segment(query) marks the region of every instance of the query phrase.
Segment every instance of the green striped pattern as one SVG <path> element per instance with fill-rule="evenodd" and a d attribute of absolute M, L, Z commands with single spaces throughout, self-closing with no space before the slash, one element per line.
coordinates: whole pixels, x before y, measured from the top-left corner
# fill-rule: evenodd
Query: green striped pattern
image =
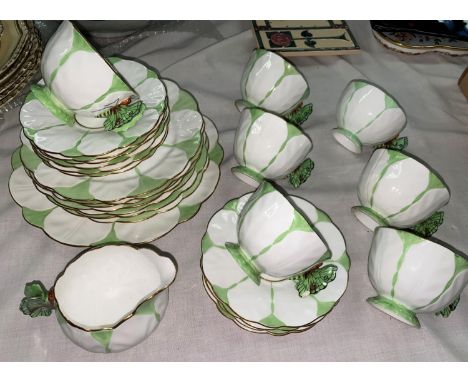
<path fill-rule="evenodd" d="M 353 141 L 354 144 L 360 152 L 360 145 L 374 145 L 384 143 L 396 137 L 404 127 L 406 119 L 404 112 L 393 98 L 377 87 L 370 83 L 360 80 L 354 80 L 344 90 L 338 109 L 337 122 L 338 120 L 338 129 L 335 133 L 342 134 Z M 393 110 L 390 114 L 386 113 Z"/>
<path fill-rule="evenodd" d="M 258 181 L 265 179 L 277 179 L 287 176 L 293 170 L 298 167 L 312 149 L 312 144 L 306 135 L 296 126 L 276 116 L 261 109 L 255 108 L 250 108 L 242 111 L 241 123 L 236 134 L 235 151 L 235 155 L 237 160 L 241 166 L 237 170 Z M 284 137 L 281 141 L 275 142 L 277 150 L 258 144 L 262 137 L 273 143 L 276 137 Z M 268 157 L 268 161 L 264 163 L 264 157 Z M 288 156 L 285 162 L 284 155 Z"/>
<path fill-rule="evenodd" d="M 303 101 L 309 96 L 309 88 L 304 78 L 292 64 L 273 52 L 257 49 L 252 54 L 243 73 L 241 84 L 241 90 L 243 99 L 243 103 L 271 110 L 280 114 L 286 114 L 293 110 Z M 294 81 L 289 84 L 289 80 L 294 77 Z M 238 102 L 239 107 L 243 107 L 242 102 Z M 269 86 L 265 86 L 268 82 Z"/>
<path fill-rule="evenodd" d="M 282 334 L 287 334 L 296 330 L 298 326 L 309 324 L 318 320 L 331 311 L 338 301 L 341 293 L 334 294 L 337 298 L 330 299 L 320 292 L 303 298 L 298 296 L 294 282 L 290 280 L 275 282 L 261 281 L 260 285 L 255 285 L 247 276 L 237 269 L 237 265 L 228 259 L 231 257 L 224 244 L 214 242 L 214 231 L 218 232 L 215 237 L 223 233 L 227 235 L 229 230 L 236 230 L 236 215 L 240 220 L 242 211 L 249 208 L 249 202 L 256 194 L 248 194 L 239 199 L 235 199 L 227 203 L 222 210 L 218 211 L 209 223 L 207 231 L 202 240 L 202 270 L 216 297 L 223 305 L 228 318 L 235 319 L 235 316 L 261 324 L 273 329 L 279 329 Z M 349 258 L 346 253 L 342 237 L 326 214 L 310 205 L 306 216 L 323 236 L 325 241 L 334 243 L 330 259 L 323 264 L 335 264 L 338 268 L 339 275 L 327 288 L 336 288 L 343 293 L 346 287 L 347 276 L 342 277 L 349 269 Z M 301 310 L 301 317 L 291 317 L 290 311 Z M 222 275 L 229 275 L 230 281 L 216 282 Z M 224 221 L 226 225 L 219 226 L 218 219 L 225 214 Z M 294 201 L 299 204 L 300 200 L 293 197 Z M 299 300 L 302 307 L 298 309 Z M 216 240 L 223 241 L 221 237 Z M 247 299 L 243 304 L 242 299 Z"/>
<path fill-rule="evenodd" d="M 75 112 L 90 112 L 96 115 L 103 112 L 117 101 L 130 97 L 137 97 L 132 89 L 99 54 L 70 22 L 64 21 L 46 47 L 46 51 L 44 55 L 44 61 L 42 65 L 44 68 L 45 82 L 55 95 L 67 107 Z M 64 94 L 71 91 L 65 89 L 66 84 L 61 82 L 57 83 L 61 70 L 66 66 L 74 65 L 78 67 L 84 64 L 81 60 L 75 60 L 77 53 L 84 53 L 88 54 L 101 66 L 108 66 L 108 71 L 104 74 L 110 76 L 110 86 L 94 99 L 84 100 L 79 100 L 81 104 L 85 101 L 89 101 L 81 107 L 74 107 L 67 102 L 73 94 Z M 71 35 L 71 45 L 67 46 L 66 41 Z M 60 80 L 65 81 L 68 77 L 66 76 Z M 79 78 L 75 80 L 79 85 Z M 57 61 L 57 55 L 61 58 Z M 87 75 L 93 76 L 93 72 Z M 92 66 L 88 69 L 92 71 Z M 50 65 L 56 65 L 54 68 Z M 98 83 L 101 78 L 97 79 Z M 56 47 L 60 45 L 60 49 Z"/>
<path fill-rule="evenodd" d="M 410 227 L 426 219 L 439 208 L 446 204 L 450 197 L 448 189 L 444 182 L 433 172 L 423 164 L 399 151 L 384 149 L 379 149 L 374 152 L 363 172 L 358 190 L 358 194 L 362 207 L 370 209 L 372 213 L 377 216 L 379 221 L 383 221 L 390 225 Z M 422 190 L 415 195 L 409 203 L 403 204 L 396 194 L 391 193 L 393 187 L 401 193 L 414 193 L 415 187 Z M 405 172 L 414 171 L 420 177 L 412 179 L 403 178 Z M 426 201 L 421 205 L 422 200 L 427 197 Z M 385 179 L 385 185 L 382 184 Z"/>
<path fill-rule="evenodd" d="M 402 318 L 406 322 L 414 326 L 419 326 L 419 322 L 413 313 L 432 312 L 437 312 L 453 301 L 461 292 L 468 281 L 468 258 L 455 252 L 450 249 L 406 231 L 388 228 L 379 228 L 374 235 L 369 261 L 369 276 L 374 287 L 378 292 L 380 296 L 367 300 L 380 309 Z M 421 301 L 427 301 L 422 306 Z M 441 277 L 447 277 L 444 281 Z M 458 282 L 454 281 L 462 277 Z"/>
<path fill-rule="evenodd" d="M 41 104 L 37 105 L 38 100 L 36 95 L 31 92 L 21 110 L 20 114 L 20 118 L 25 136 L 41 149 L 47 152 L 53 152 L 54 151 L 41 143 L 47 140 L 55 140 L 65 141 L 67 148 L 63 150 L 59 150 L 55 153 L 66 158 L 72 157 L 76 160 L 92 161 L 92 159 L 100 154 L 93 155 L 85 154 L 80 150 L 80 145 L 85 137 L 91 134 L 98 140 L 102 141 L 103 154 L 124 146 L 135 145 L 144 138 L 137 134 L 132 137 L 132 130 L 138 131 L 139 125 L 138 123 L 125 132 L 107 131 L 104 132 L 100 130 L 93 132 L 78 126 L 69 127 L 66 122 L 63 122 L 58 119 Z M 147 104 L 145 115 L 154 110 L 156 116 L 160 115 L 162 111 L 166 108 L 166 99 L 157 104 Z M 146 68 L 146 74 L 144 79 L 130 84 L 136 88 L 143 86 L 145 81 L 153 81 L 157 76 L 155 72 Z M 188 102 L 191 97 L 184 92 L 180 101 L 181 104 Z M 115 64 L 123 60 L 117 58 L 111 58 L 110 61 Z M 68 127 L 70 132 L 66 134 L 66 127 Z M 131 75 L 131 73 L 122 73 L 122 75 Z M 136 63 L 135 66 L 141 66 L 141 64 Z"/>
<path fill-rule="evenodd" d="M 178 205 L 153 218 L 130 224 L 126 223 L 97 223 L 85 218 L 76 217 L 58 207 L 54 207 L 43 194 L 39 193 L 24 171 L 18 149 L 12 156 L 12 166 L 16 174 L 22 173 L 22 183 L 26 180 L 30 183 L 24 184 L 28 189 L 35 206 L 31 209 L 23 205 L 23 201 L 18 202 L 22 208 L 24 218 L 31 224 L 46 231 L 50 237 L 62 243 L 80 246 L 87 246 L 110 243 L 129 242 L 150 242 L 172 230 L 176 225 L 192 218 L 198 211 L 202 202 L 206 200 L 214 190 L 219 179 L 219 166 L 223 158 L 223 149 L 217 142 L 218 137 L 215 125 L 204 117 L 205 126 L 209 126 L 211 132 L 207 134 L 209 139 L 209 160 L 207 169 L 203 172 L 203 176 L 197 190 L 190 189 L 185 193 L 181 195 L 182 199 Z M 186 91 L 176 89 L 172 97 L 177 93 L 177 98 L 169 100 L 172 105 L 181 107 L 176 111 L 184 111 L 183 107 L 198 109 L 196 100 Z M 60 232 L 52 231 L 48 228 L 48 221 L 54 219 L 61 220 L 54 226 L 60 226 Z M 15 186 L 10 180 L 10 186 L 12 195 L 15 200 Z M 76 229 L 75 223 L 79 225 L 80 229 Z M 173 86 L 178 87 L 173 82 L 169 81 Z"/>
<path fill-rule="evenodd" d="M 59 323 L 63 332 L 77 345 L 86 350 L 97 353 L 110 353 L 123 351 L 136 345 L 152 333 L 156 329 L 164 315 L 168 302 L 168 291 L 166 290 L 146 301 L 138 307 L 133 317 L 113 329 L 96 330 L 88 332 L 75 327 L 69 324 L 64 318 L 58 309 L 55 312 Z"/>

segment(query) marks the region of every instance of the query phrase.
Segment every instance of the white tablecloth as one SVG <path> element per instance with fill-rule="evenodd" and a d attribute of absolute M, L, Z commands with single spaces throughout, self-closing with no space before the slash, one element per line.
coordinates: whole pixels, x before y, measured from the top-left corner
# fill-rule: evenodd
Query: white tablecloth
<path fill-rule="evenodd" d="M 255 42 L 248 22 L 191 22 L 190 27 L 184 28 L 184 23 L 178 23 L 176 30 L 149 34 L 126 49 L 123 54 L 128 57 L 135 57 L 158 69 L 163 76 L 173 79 L 196 96 L 201 110 L 217 123 L 225 155 L 219 187 L 193 220 L 179 226 L 165 237 L 155 242 L 156 246 L 174 255 L 179 265 L 178 279 L 170 289 L 170 301 L 166 315 L 159 327 L 147 340 L 134 348 L 120 354 L 91 354 L 72 344 L 63 334 L 53 317 L 32 319 L 23 315 L 17 308 L 26 282 L 39 278 L 49 287 L 65 265 L 80 249 L 59 244 L 23 220 L 20 209 L 9 196 L 10 155 L 19 145 L 20 126 L 17 109 L 6 114 L 0 124 L 1 191 L 0 196 L 0 360 L 23 360 L 202 361 L 234 360 L 255 361 L 351 361 L 468 360 L 468 291 L 462 294 L 458 308 L 448 319 L 420 314 L 421 329 L 414 329 L 376 310 L 364 301 L 375 293 L 367 277 L 367 260 L 372 234 L 352 217 L 350 207 L 357 204 L 356 186 L 362 169 L 371 154 L 370 149 L 359 155 L 351 154 L 332 139 L 331 129 L 336 126 L 335 117 L 336 104 L 342 90 L 352 78 L 366 78 L 381 85 L 398 99 L 408 114 L 408 124 L 404 133 L 411 139 L 407 150 L 426 161 L 444 177 L 452 192 L 451 202 L 445 208 L 445 222 L 435 236 L 468 253 L 468 103 L 457 86 L 457 80 L 468 63 L 468 59 L 435 54 L 412 56 L 386 50 L 372 37 L 369 22 L 349 22 L 362 50 L 360 54 L 352 56 L 293 59 L 308 80 L 311 89 L 309 101 L 314 103 L 314 113 L 304 126 L 314 143 L 312 158 L 316 164 L 312 178 L 297 191 L 282 183 L 290 193 L 304 197 L 328 213 L 344 234 L 351 261 L 349 287 L 340 302 L 324 320 L 307 332 L 280 337 L 254 334 L 242 330 L 220 314 L 203 289 L 199 267 L 201 238 L 211 216 L 230 199 L 252 190 L 229 173 L 234 163 L 232 146 L 239 115 L 232 102 L 240 96 L 240 81 L 243 69 Z"/>

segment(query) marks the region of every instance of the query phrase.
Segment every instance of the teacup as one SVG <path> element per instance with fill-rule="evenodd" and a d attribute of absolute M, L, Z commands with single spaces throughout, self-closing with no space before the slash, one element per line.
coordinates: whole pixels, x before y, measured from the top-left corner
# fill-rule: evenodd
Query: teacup
<path fill-rule="evenodd" d="M 258 107 L 283 115 L 292 111 L 298 107 L 309 95 L 309 88 L 306 80 L 302 74 L 296 69 L 294 65 L 287 61 L 281 56 L 273 52 L 261 49 L 256 49 L 252 54 L 244 70 L 241 82 L 241 88 L 242 100 L 235 101 L 237 108 L 241 111 L 246 107 Z"/>
<path fill-rule="evenodd" d="M 380 88 L 364 80 L 353 80 L 348 84 L 343 92 L 338 105 L 337 116 L 338 128 L 333 129 L 333 135 L 337 142 L 354 153 L 362 153 L 362 145 L 376 145 L 388 142 L 397 137 L 404 128 L 406 123 L 406 117 L 405 113 L 394 98 Z"/>
<path fill-rule="evenodd" d="M 312 149 L 312 142 L 299 128 L 276 115 L 257 108 L 247 108 L 242 111 L 239 126 L 235 137 L 234 152 L 237 162 L 241 165 L 231 169 L 234 175 L 251 186 L 256 187 L 265 179 L 273 180 L 286 177 L 301 164 Z"/>
<path fill-rule="evenodd" d="M 442 311 L 442 315 L 446 316 L 455 309 L 458 298 L 468 281 L 468 258 L 449 247 L 421 237 L 409 232 L 386 227 L 379 227 L 375 232 L 370 250 L 368 266 L 369 278 L 378 295 L 367 300 L 371 305 L 397 319 L 412 326 L 421 327 L 415 314 L 424 313 L 434 313 Z"/>
<path fill-rule="evenodd" d="M 132 110 L 127 110 L 127 114 L 131 111 L 138 115 L 143 113 L 142 106 L 135 92 L 115 70 L 89 43 L 74 26 L 70 21 L 63 21 L 57 30 L 48 42 L 42 55 L 41 70 L 45 86 L 34 85 L 32 89 L 34 93 L 45 106 L 59 118 L 71 124 L 75 120 L 83 126 L 91 128 L 103 127 L 109 114 L 116 114 L 118 108 L 132 106 Z M 128 115 L 119 115 L 120 119 L 127 124 Z"/>
<path fill-rule="evenodd" d="M 172 260 L 159 254 L 148 246 L 138 247 L 123 245 L 108 245 L 86 250 L 69 263 L 57 279 L 53 287 L 48 292 L 40 282 L 36 281 L 26 284 L 25 295 L 20 306 L 22 312 L 33 317 L 50 315 L 53 308 L 63 332 L 72 342 L 86 350 L 93 352 L 120 352 L 138 344 L 154 331 L 163 317 L 168 303 L 168 287 L 175 280 L 176 268 Z"/>
<path fill-rule="evenodd" d="M 352 213 L 367 227 L 372 230 L 379 226 L 392 226 L 400 228 L 412 227 L 428 218 L 441 207 L 448 203 L 450 196 L 450 192 L 443 180 L 428 167 L 418 160 L 399 151 L 387 149 L 377 149 L 372 155 L 361 176 L 358 188 L 358 197 L 361 205 L 352 208 Z"/>
<path fill-rule="evenodd" d="M 323 240 L 309 223 L 293 205 L 277 190 L 269 182 L 263 182 L 250 198 L 241 211 L 237 225 L 238 237 L 238 244 L 226 243 L 226 247 L 235 260 L 249 277 L 258 285 L 261 278 L 270 281 L 280 281 L 302 273 L 330 258 L 331 254 Z"/>

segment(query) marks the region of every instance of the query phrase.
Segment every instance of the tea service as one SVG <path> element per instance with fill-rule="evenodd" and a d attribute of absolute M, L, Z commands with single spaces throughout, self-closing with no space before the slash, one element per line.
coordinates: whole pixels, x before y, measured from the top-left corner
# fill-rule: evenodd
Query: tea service
<path fill-rule="evenodd" d="M 21 110 L 21 146 L 12 156 L 13 171 L 9 184 L 13 199 L 21 206 L 25 220 L 63 244 L 89 247 L 68 264 L 49 291 L 38 281 L 27 283 L 20 310 L 33 317 L 50 315 L 53 309 L 64 334 L 74 343 L 91 352 L 120 352 L 139 344 L 156 329 L 168 306 L 168 289 L 177 275 L 175 263 L 152 247 L 140 245 L 163 236 L 179 224 L 193 217 L 218 184 L 223 153 L 215 124 L 200 111 L 196 99 L 170 79 L 166 79 L 140 62 L 115 57 L 103 58 L 70 22 L 63 22 L 45 48 L 42 66 L 43 79 L 33 87 Z M 231 169 L 233 175 L 256 190 L 228 202 L 211 217 L 201 242 L 200 265 L 204 289 L 220 313 L 245 331 L 280 336 L 310 330 L 333 310 L 347 289 L 350 260 L 343 235 L 327 214 L 304 198 L 289 195 L 276 184 L 286 178 L 294 189 L 307 181 L 315 164 L 309 157 L 313 143 L 301 126 L 312 113 L 312 105 L 303 105 L 310 93 L 307 80 L 293 64 L 275 53 L 257 48 L 251 55 L 240 82 L 242 99 L 235 102 L 240 114 L 233 150 L 237 165 Z M 356 154 L 365 146 L 376 146 L 357 184 L 360 205 L 351 208 L 355 217 L 374 233 L 368 261 L 369 279 L 378 295 L 367 300 L 372 306 L 409 325 L 419 327 L 418 313 L 438 313 L 446 317 L 453 311 L 468 280 L 468 259 L 464 254 L 428 237 L 438 228 L 421 229 L 441 217 L 439 209 L 449 203 L 450 191 L 442 178 L 424 162 L 394 145 L 408 118 L 399 103 L 381 87 L 366 80 L 352 80 L 343 91 L 337 110 L 338 127 L 332 133 L 337 142 Z"/>

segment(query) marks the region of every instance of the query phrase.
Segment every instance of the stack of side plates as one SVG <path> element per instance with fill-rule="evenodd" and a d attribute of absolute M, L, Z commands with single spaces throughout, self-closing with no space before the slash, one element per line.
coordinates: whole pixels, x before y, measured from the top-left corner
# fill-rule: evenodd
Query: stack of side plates
<path fill-rule="evenodd" d="M 202 256 L 201 263 L 204 287 L 222 315 L 228 318 L 242 328 L 251 332 L 275 335 L 283 335 L 302 332 L 311 328 L 328 314 L 338 302 L 345 291 L 348 280 L 349 261 L 343 236 L 327 215 L 305 200 L 295 197 L 291 197 L 295 204 L 321 234 L 332 253 L 332 258 L 322 264 L 333 264 L 337 266 L 336 278 L 324 289 L 306 297 L 300 297 L 293 279 L 274 282 L 262 280 L 260 285 L 255 284 L 241 269 L 224 246 L 226 242 L 237 243 L 237 219 L 243 207 L 252 194 L 247 194 L 240 198 L 232 200 L 212 217 L 202 241 Z"/>
<path fill-rule="evenodd" d="M 155 72 L 132 60 L 110 59 L 120 74 L 135 90 L 146 106 L 143 117 L 132 127 L 123 132 L 107 131 L 103 129 L 88 129 L 76 124 L 70 127 L 56 118 L 30 93 L 20 113 L 23 130 L 21 136 L 22 145 L 13 156 L 12 163 L 14 170 L 10 180 L 10 190 L 14 199 L 23 209 L 23 215 L 28 222 L 43 229 L 53 239 L 66 244 L 84 246 L 116 242 L 149 242 L 165 234 L 178 224 L 189 219 L 196 214 L 202 202 L 212 194 L 219 180 L 219 165 L 224 154 L 218 143 L 218 133 L 213 123 L 199 112 L 196 100 L 172 81 L 158 78 Z"/>
<path fill-rule="evenodd" d="M 9 103 L 17 97 L 28 84 L 39 68 L 42 51 L 42 47 L 40 38 L 31 21 L 2 20 L 0 23 L 0 110 L 6 110 Z"/>

